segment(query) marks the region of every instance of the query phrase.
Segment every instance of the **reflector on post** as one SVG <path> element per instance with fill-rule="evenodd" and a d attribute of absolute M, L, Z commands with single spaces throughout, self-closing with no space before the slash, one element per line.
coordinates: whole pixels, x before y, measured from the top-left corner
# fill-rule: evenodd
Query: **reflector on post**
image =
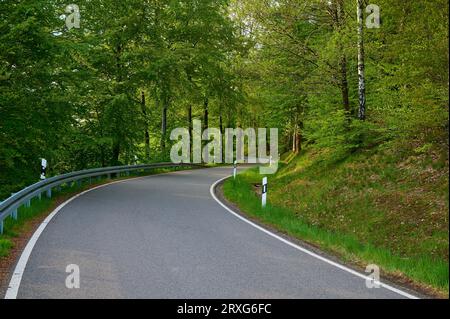
<path fill-rule="evenodd" d="M 264 208 L 266 206 L 267 198 L 267 177 L 264 177 L 262 183 L 262 207 Z"/>
<path fill-rule="evenodd" d="M 46 159 L 42 158 L 41 161 L 41 174 L 40 179 L 42 180 L 46 179 L 46 175 L 47 161 Z"/>

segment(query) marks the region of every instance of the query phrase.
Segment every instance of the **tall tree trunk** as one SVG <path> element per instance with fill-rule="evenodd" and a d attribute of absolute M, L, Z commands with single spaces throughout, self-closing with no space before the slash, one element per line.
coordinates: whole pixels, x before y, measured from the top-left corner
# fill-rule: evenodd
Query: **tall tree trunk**
<path fill-rule="evenodd" d="M 104 148 L 102 145 L 100 149 L 101 153 L 101 165 L 102 167 L 106 167 L 105 153 Z"/>
<path fill-rule="evenodd" d="M 150 138 L 148 124 L 149 126 L 149 121 L 146 107 L 146 103 L 145 94 L 143 90 L 141 93 L 141 103 L 142 111 L 144 118 L 145 126 L 144 130 L 145 146 L 145 157 L 147 161 L 150 159 Z"/>
<path fill-rule="evenodd" d="M 301 107 L 302 106 L 298 105 L 293 113 L 293 122 L 294 124 L 292 138 L 292 150 L 295 154 L 296 153 L 300 152 L 302 139 L 301 131 L 303 128 L 303 124 L 301 120 L 300 119 L 301 114 L 300 111 Z"/>
<path fill-rule="evenodd" d="M 204 102 L 204 129 L 207 129 L 209 126 L 208 119 L 209 121 L 209 113 L 208 109 L 209 103 L 208 97 L 205 97 Z"/>
<path fill-rule="evenodd" d="M 351 113 L 349 99 L 349 93 L 347 75 L 347 61 L 345 56 L 344 54 L 341 58 L 340 68 L 341 78 L 341 83 L 340 88 L 341 86 L 341 92 L 344 109 L 345 112 L 347 117 L 350 118 Z"/>
<path fill-rule="evenodd" d="M 164 96 L 163 101 L 162 115 L 161 126 L 161 150 L 163 154 L 164 156 L 165 154 L 166 143 L 167 127 L 167 114 L 168 102 L 168 98 Z"/>
<path fill-rule="evenodd" d="M 292 137 L 292 151 L 295 153 L 299 153 L 301 150 L 301 146 L 302 138 L 300 130 L 298 125 L 295 125 L 294 131 Z"/>
<path fill-rule="evenodd" d="M 302 150 L 302 143 L 303 137 L 302 132 L 303 126 L 303 122 L 300 122 L 298 126 L 296 137 L 296 151 L 299 152 Z"/>
<path fill-rule="evenodd" d="M 209 102 L 208 97 L 205 97 L 204 102 L 204 130 L 208 129 L 209 125 L 209 112 L 208 108 L 209 106 Z M 206 153 L 206 157 L 204 160 L 205 162 L 209 162 L 209 153 Z"/>
<path fill-rule="evenodd" d="M 292 152 L 296 153 L 296 128 L 295 126 L 293 131 L 292 138 Z"/>
<path fill-rule="evenodd" d="M 192 161 L 192 157 L 191 156 L 193 152 L 193 131 L 192 114 L 192 106 L 193 105 L 189 104 L 188 109 L 188 122 L 190 142 L 190 158 Z"/>
<path fill-rule="evenodd" d="M 223 130 L 223 120 L 222 111 L 222 107 L 220 107 L 219 114 L 219 128 L 222 135 L 224 131 Z"/>
<path fill-rule="evenodd" d="M 298 116 L 299 115 L 295 114 L 294 119 L 294 124 L 292 138 L 292 151 L 295 153 L 297 153 L 298 150 L 297 149 L 298 141 L 297 143 L 298 128 L 297 119 L 298 121 Z"/>
<path fill-rule="evenodd" d="M 339 84 L 341 92 L 344 110 L 348 118 L 350 117 L 350 111 L 349 94 L 347 74 L 347 59 L 343 49 L 342 41 L 340 39 L 338 43 L 338 48 L 339 52 L 342 52 L 339 63 L 340 82 Z M 341 34 L 344 24 L 344 5 L 343 0 L 337 0 L 336 3 L 335 14 L 335 18 L 336 30 Z"/>
<path fill-rule="evenodd" d="M 116 48 L 116 56 L 117 80 L 119 83 L 119 85 L 115 87 L 116 91 L 116 94 L 121 93 L 122 87 L 122 65 L 121 61 L 122 47 L 120 43 Z M 119 165 L 119 160 L 121 145 L 121 137 L 120 135 L 116 133 L 114 137 L 113 147 L 112 152 L 112 165 Z M 118 126 L 121 121 L 117 116 L 117 112 L 114 121 L 115 119 L 115 124 L 117 131 L 119 128 Z"/>
<path fill-rule="evenodd" d="M 120 144 L 118 140 L 115 140 L 113 144 L 112 157 L 112 165 L 115 166 L 120 164 L 119 162 L 120 148 Z"/>
<path fill-rule="evenodd" d="M 221 134 L 221 149 L 222 157 L 225 151 L 225 141 L 223 125 L 222 104 L 221 106 L 220 104 L 219 113 L 219 127 Z"/>
<path fill-rule="evenodd" d="M 366 104 L 365 81 L 365 74 L 364 51 L 363 28 L 363 0 L 357 0 L 357 14 L 358 36 L 358 77 L 359 107 L 358 118 L 361 120 L 365 120 L 366 114 Z"/>

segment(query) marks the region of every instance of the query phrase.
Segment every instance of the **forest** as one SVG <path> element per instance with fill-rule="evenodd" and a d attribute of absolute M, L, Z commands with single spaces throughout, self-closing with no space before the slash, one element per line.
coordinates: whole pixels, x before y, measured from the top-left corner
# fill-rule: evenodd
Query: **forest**
<path fill-rule="evenodd" d="M 376 4 L 380 12 L 379 21 L 367 15 L 368 1 L 324 0 L 173 0 L 124 0 L 119 2 L 104 0 L 78 1 L 79 26 L 70 28 L 65 23 L 68 15 L 65 1 L 1 0 L 0 8 L 0 194 L 2 198 L 36 181 L 40 168 L 40 158 L 48 159 L 50 175 L 86 168 L 167 160 L 171 142 L 168 137 L 174 127 L 192 127 L 192 119 L 200 119 L 205 127 L 277 127 L 280 132 L 280 150 L 298 152 L 306 145 L 332 150 L 337 160 L 360 150 L 389 142 L 410 143 L 423 150 L 448 148 L 448 3 L 444 0 L 403 2 L 388 0 L 379 0 Z M 358 6 L 363 17 L 357 18 Z M 361 70 L 364 88 L 360 83 Z"/>

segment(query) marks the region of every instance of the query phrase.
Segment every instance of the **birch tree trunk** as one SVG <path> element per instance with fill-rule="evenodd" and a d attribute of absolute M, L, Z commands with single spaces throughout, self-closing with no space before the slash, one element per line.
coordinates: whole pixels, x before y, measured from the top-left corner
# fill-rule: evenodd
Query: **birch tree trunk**
<path fill-rule="evenodd" d="M 357 0 L 357 14 L 358 36 L 358 81 L 359 105 L 359 109 L 358 116 L 360 120 L 365 120 L 366 114 L 366 104 L 365 81 L 365 74 L 364 51 L 363 28 L 363 0 Z"/>

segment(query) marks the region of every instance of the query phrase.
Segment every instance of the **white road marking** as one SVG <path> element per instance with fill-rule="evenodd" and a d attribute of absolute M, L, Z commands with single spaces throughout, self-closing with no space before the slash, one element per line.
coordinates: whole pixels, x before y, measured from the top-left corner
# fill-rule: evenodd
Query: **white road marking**
<path fill-rule="evenodd" d="M 262 227 L 247 219 L 232 210 L 220 201 L 216 196 L 214 192 L 215 187 L 221 182 L 226 179 L 232 177 L 232 175 L 222 178 L 217 181 L 210 187 L 210 191 L 211 195 L 217 203 L 218 203 L 230 213 L 236 217 L 263 232 L 274 238 L 279 240 L 288 245 L 300 251 L 329 264 L 363 279 L 366 280 L 374 280 L 372 278 L 340 264 L 328 259 L 313 252 L 305 248 L 291 242 Z M 384 283 L 376 281 L 375 283 L 386 289 L 410 299 L 420 299 L 415 296 L 396 288 Z"/>

